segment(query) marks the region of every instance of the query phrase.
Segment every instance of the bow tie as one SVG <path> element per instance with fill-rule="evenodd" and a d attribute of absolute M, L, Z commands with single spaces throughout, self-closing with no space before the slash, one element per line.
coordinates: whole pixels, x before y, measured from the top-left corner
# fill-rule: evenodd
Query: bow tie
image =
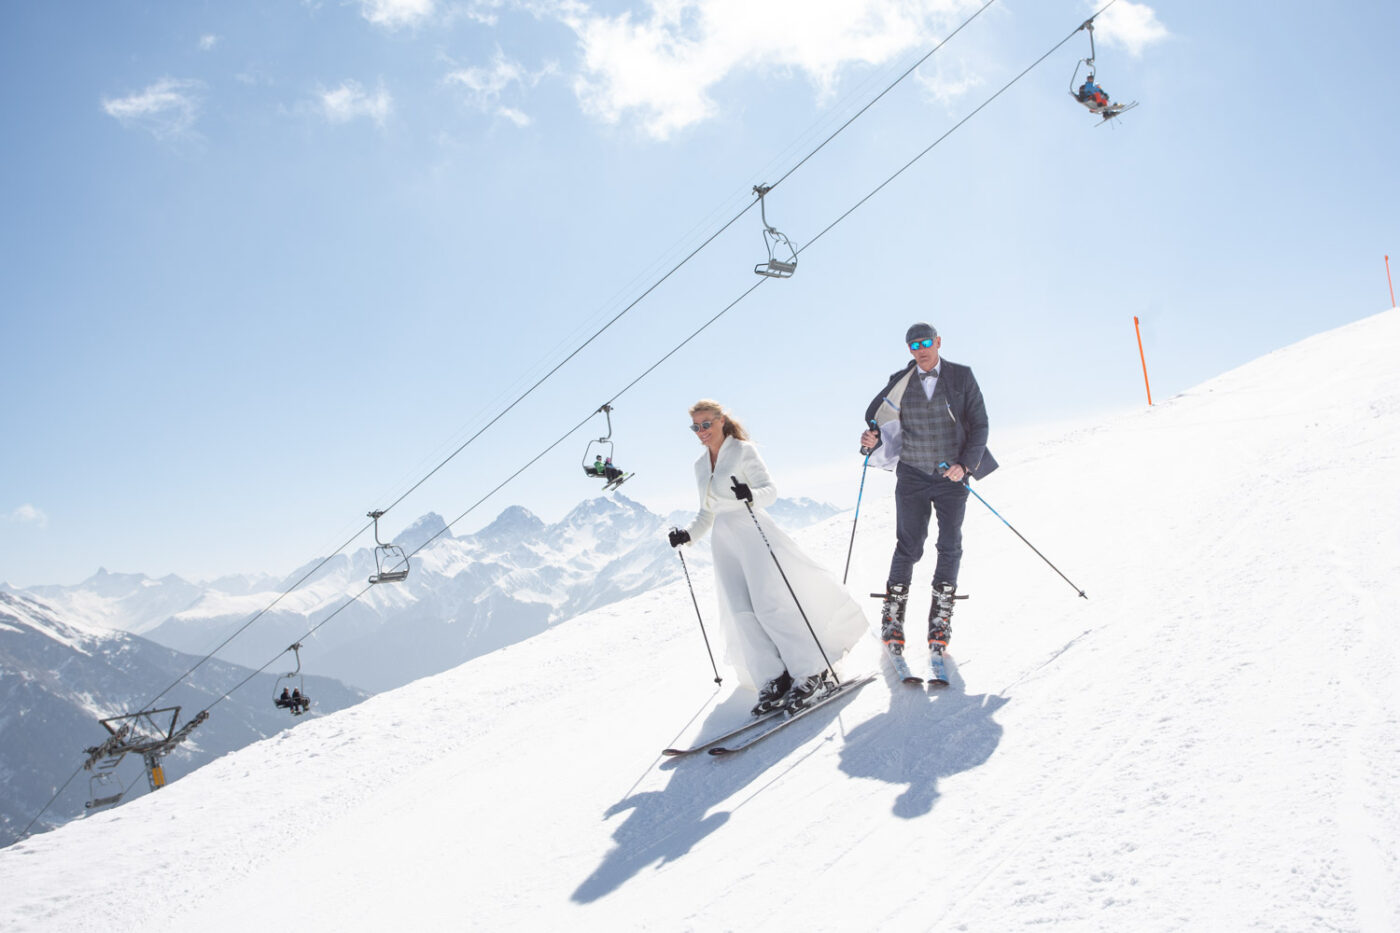
<path fill-rule="evenodd" d="M 919 372 L 920 378 L 927 378 L 931 377 L 936 378 L 938 377 L 937 369 L 936 369 L 925 372 Z"/>

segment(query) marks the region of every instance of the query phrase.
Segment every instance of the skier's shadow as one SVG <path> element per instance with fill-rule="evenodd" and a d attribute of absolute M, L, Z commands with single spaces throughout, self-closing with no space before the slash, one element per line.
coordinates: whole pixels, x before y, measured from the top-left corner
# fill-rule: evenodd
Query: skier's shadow
<path fill-rule="evenodd" d="M 893 815 L 909 820 L 929 813 L 939 796 L 938 779 L 972 769 L 987 761 L 999 743 L 1004 729 L 991 718 L 1009 699 L 995 694 L 967 695 L 964 681 L 950 658 L 947 666 L 949 687 L 928 691 L 894 682 L 891 687 L 891 709 L 860 724 L 847 735 L 840 752 L 840 768 L 851 776 L 878 780 L 908 787 L 893 801 Z"/>
<path fill-rule="evenodd" d="M 629 814 L 613 835 L 615 846 L 572 895 L 574 902 L 591 903 L 615 890 L 650 864 L 663 865 L 685 856 L 700 841 L 723 826 L 730 818 L 730 811 L 708 812 L 771 769 L 777 755 L 782 755 L 820 733 L 838 716 L 845 703 L 836 703 L 828 710 L 817 711 L 763 744 L 773 746 L 769 754 L 746 753 L 718 760 L 704 753 L 667 761 L 660 766 L 672 776 L 665 789 L 631 794 L 610 807 L 603 816 L 607 820 L 625 812 Z M 739 691 L 718 705 L 694 735 L 713 736 L 744 720 L 755 695 L 749 691 Z"/>

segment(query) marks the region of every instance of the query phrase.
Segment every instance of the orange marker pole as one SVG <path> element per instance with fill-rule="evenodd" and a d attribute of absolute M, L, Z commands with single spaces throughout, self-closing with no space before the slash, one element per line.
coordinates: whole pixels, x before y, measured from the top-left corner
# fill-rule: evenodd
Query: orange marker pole
<path fill-rule="evenodd" d="M 1134 322 L 1143 370 L 1148 402 L 1149 406 L 1153 405 L 1151 397 L 1150 388 L 1141 337 L 1139 321 L 1138 316 L 1133 317 Z"/>
<path fill-rule="evenodd" d="M 1392 280 L 1388 261 L 1389 257 L 1386 254 L 1385 260 L 1388 284 L 1390 287 L 1390 293 L 1392 300 L 1392 308 L 1396 307 Z"/>

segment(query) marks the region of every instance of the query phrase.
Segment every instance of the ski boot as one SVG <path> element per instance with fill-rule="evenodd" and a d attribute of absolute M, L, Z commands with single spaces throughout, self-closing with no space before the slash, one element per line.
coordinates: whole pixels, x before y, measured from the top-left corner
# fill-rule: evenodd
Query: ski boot
<path fill-rule="evenodd" d="M 792 715 L 809 706 L 836 690 L 837 686 L 827 669 L 818 673 L 794 682 L 783 701 L 783 707 L 788 714 Z"/>
<path fill-rule="evenodd" d="M 881 639 L 890 654 L 896 656 L 902 655 L 904 647 L 904 622 L 909 588 L 907 584 L 887 583 L 887 591 L 883 594 L 870 594 L 874 597 L 883 599 L 881 615 Z"/>
<path fill-rule="evenodd" d="M 968 598 L 955 595 L 955 585 L 951 583 L 934 584 L 929 620 L 928 639 L 930 654 L 930 671 L 928 682 L 932 685 L 948 685 L 943 656 L 951 636 L 951 618 L 954 608 L 954 600 Z"/>
<path fill-rule="evenodd" d="M 785 670 L 779 676 L 768 681 L 759 691 L 758 702 L 751 710 L 751 714 L 755 717 L 763 716 L 784 706 L 784 700 L 793 684 L 790 674 Z"/>

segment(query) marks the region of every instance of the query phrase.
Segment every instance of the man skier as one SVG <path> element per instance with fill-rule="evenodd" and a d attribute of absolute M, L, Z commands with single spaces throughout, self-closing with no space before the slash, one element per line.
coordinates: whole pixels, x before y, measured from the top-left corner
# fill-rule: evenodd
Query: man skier
<path fill-rule="evenodd" d="M 941 338 L 930 324 L 919 322 L 908 328 L 905 341 L 913 360 L 893 375 L 866 411 L 866 424 L 873 426 L 861 435 L 862 452 L 869 451 L 872 464 L 896 471 L 897 544 L 891 562 L 882 609 L 881 638 L 892 655 L 903 655 L 905 612 L 914 565 L 922 557 L 932 512 L 937 518 L 936 560 L 928 634 L 935 683 L 943 681 L 942 656 L 950 637 L 957 578 L 962 553 L 961 532 L 968 495 L 966 477 L 983 478 L 998 466 L 986 448 L 989 426 L 982 394 L 970 367 L 940 359 Z"/>

